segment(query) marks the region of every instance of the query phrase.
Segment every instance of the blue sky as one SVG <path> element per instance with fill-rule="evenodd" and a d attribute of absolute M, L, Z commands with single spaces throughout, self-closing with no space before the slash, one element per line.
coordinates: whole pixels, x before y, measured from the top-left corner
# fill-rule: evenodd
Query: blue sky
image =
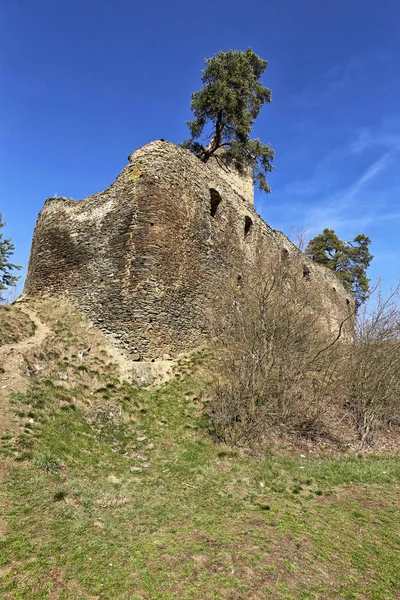
<path fill-rule="evenodd" d="M 179 144 L 187 135 L 185 121 L 191 118 L 189 94 L 199 88 L 204 59 L 222 50 L 251 48 L 270 62 L 262 81 L 272 89 L 273 102 L 262 109 L 253 132 L 276 150 L 275 169 L 269 178 L 273 194 L 256 194 L 256 208 L 268 223 L 290 235 L 294 228 L 308 227 L 309 237 L 319 233 L 325 227 L 333 227 L 342 239 L 350 240 L 362 231 L 371 237 L 374 258 L 369 273 L 373 280 L 382 276 L 386 289 L 396 283 L 400 275 L 399 227 L 400 223 L 400 34 L 400 3 L 396 0 L 340 0 L 324 2 L 317 0 L 255 0 L 251 3 L 235 0 L 193 2 L 180 0 L 139 2 L 120 0 L 0 0 L 0 113 L 2 141 L 0 152 L 0 209 L 7 223 L 5 234 L 12 237 L 16 247 L 14 261 L 27 266 L 34 223 L 45 199 L 56 194 L 79 199 L 106 188 L 127 162 L 126 157 L 136 148 L 160 137 Z"/>

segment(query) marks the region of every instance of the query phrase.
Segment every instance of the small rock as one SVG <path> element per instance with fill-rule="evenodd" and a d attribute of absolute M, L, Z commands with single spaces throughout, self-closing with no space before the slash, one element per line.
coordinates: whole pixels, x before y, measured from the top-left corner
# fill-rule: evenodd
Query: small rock
<path fill-rule="evenodd" d="M 142 455 L 138 455 L 137 458 L 138 460 L 143 461 L 148 461 L 148 457 Z"/>
<path fill-rule="evenodd" d="M 135 467 L 134 466 L 130 468 L 130 471 L 133 472 L 140 472 L 143 470 L 141 469 L 143 468 Z"/>
<path fill-rule="evenodd" d="M 150 466 L 150 464 L 148 463 L 144 463 L 142 464 L 143 468 L 149 468 Z"/>
<path fill-rule="evenodd" d="M 68 374 L 66 373 L 61 372 L 59 373 L 58 374 L 58 378 L 65 381 L 68 380 Z"/>

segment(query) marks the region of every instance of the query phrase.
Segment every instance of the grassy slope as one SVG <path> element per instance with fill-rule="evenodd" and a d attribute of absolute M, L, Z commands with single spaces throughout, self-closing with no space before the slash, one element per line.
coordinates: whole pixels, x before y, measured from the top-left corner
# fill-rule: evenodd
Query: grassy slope
<path fill-rule="evenodd" d="M 35 329 L 35 325 L 26 314 L 24 314 L 18 307 L 0 306 L 0 346 L 17 342 L 26 337 L 34 334 Z"/>
<path fill-rule="evenodd" d="M 398 457 L 345 458 L 327 461 L 294 456 L 292 460 L 278 458 L 270 448 L 262 459 L 251 458 L 211 442 L 206 419 L 202 417 L 199 386 L 188 374 L 152 393 L 118 381 L 110 373 L 101 376 L 95 366 L 85 367 L 72 355 L 61 359 L 71 375 L 67 385 L 53 376 L 34 380 L 27 393 L 13 395 L 14 410 L 24 428 L 17 438 L 3 434 L 2 454 L 11 465 L 8 479 L 0 483 L 1 504 L 8 506 L 8 529 L 0 537 L 0 597 L 18 599 L 228 599 L 395 599 L 400 597 L 400 538 L 399 534 L 400 464 Z M 88 382 L 102 380 L 95 391 Z M 65 340 L 72 339 L 67 327 L 63 328 Z"/>

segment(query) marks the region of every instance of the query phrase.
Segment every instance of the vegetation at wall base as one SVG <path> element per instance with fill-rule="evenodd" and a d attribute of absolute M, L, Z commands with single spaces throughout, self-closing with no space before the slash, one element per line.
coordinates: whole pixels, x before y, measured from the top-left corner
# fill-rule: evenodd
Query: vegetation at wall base
<path fill-rule="evenodd" d="M 233 309 L 223 324 L 217 324 L 214 334 L 214 360 L 209 369 L 210 414 L 218 440 L 234 445 L 265 442 L 273 429 L 281 428 L 295 436 L 313 439 L 342 439 L 341 425 L 344 421 L 347 428 L 357 432 L 360 446 L 370 443 L 376 434 L 400 423 L 400 286 L 387 297 L 378 293 L 373 304 L 360 310 L 356 318 L 352 310 L 335 329 L 326 328 L 321 318 L 324 313 L 323 300 L 317 290 L 302 275 L 303 266 L 300 254 L 289 259 L 286 255 L 274 264 L 260 263 L 256 280 L 250 273 L 243 282 L 247 295 L 242 298 L 236 286 L 224 291 L 231 296 Z"/>

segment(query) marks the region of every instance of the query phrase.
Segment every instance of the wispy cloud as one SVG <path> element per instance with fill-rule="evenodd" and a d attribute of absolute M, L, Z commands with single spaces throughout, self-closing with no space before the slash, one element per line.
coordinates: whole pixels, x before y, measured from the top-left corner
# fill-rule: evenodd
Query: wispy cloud
<path fill-rule="evenodd" d="M 384 154 L 375 161 L 352 183 L 344 189 L 337 191 L 316 207 L 312 208 L 307 215 L 307 222 L 309 223 L 310 233 L 318 232 L 325 227 L 336 228 L 348 228 L 356 224 L 359 227 L 365 227 L 370 223 L 377 218 L 376 210 L 367 206 L 364 201 L 360 196 L 367 184 L 376 178 L 384 169 L 388 167 L 394 155 L 394 150 Z M 394 213 L 392 218 L 396 218 Z"/>
<path fill-rule="evenodd" d="M 367 57 L 360 55 L 356 55 L 346 61 L 333 66 L 320 76 L 318 80 L 314 81 L 303 89 L 297 96 L 295 101 L 297 105 L 304 107 L 315 107 L 325 103 L 331 98 L 339 95 L 343 90 L 352 85 L 354 78 L 354 74 L 360 71 L 368 62 Z"/>
<path fill-rule="evenodd" d="M 387 152 L 366 169 L 366 171 L 350 186 L 346 192 L 342 197 L 342 203 L 346 203 L 349 201 L 353 200 L 355 196 L 359 193 L 364 186 L 378 175 L 382 170 L 386 168 L 392 157 L 393 152 Z"/>
<path fill-rule="evenodd" d="M 287 183 L 284 188 L 285 193 L 299 195 L 312 195 L 317 192 L 323 187 L 326 189 L 335 183 L 335 173 L 332 169 L 332 165 L 335 159 L 338 155 L 338 149 L 336 148 L 329 152 L 319 159 L 314 168 L 312 175 L 309 179 L 301 180 L 297 180 Z"/>
<path fill-rule="evenodd" d="M 372 149 L 386 149 L 385 153 L 375 162 L 367 170 L 354 185 L 364 185 L 363 177 L 370 179 L 386 166 L 392 155 L 400 150 L 400 122 L 394 116 L 393 119 L 385 122 L 380 128 L 362 128 L 350 134 L 349 139 L 342 146 L 334 148 L 319 159 L 315 166 L 311 177 L 303 180 L 297 180 L 287 183 L 284 189 L 285 193 L 300 195 L 312 195 L 328 189 L 337 184 L 337 175 L 340 170 L 339 161 L 347 161 L 351 155 L 360 155 Z M 394 128 L 388 133 L 387 128 Z"/>
<path fill-rule="evenodd" d="M 356 134 L 354 139 L 350 144 L 350 150 L 355 154 L 360 154 L 375 146 L 382 146 L 396 150 L 400 150 L 400 134 L 390 133 L 385 131 L 366 128 L 361 128 Z"/>
<path fill-rule="evenodd" d="M 310 233 L 318 232 L 325 227 L 350 230 L 356 228 L 368 227 L 374 222 L 399 221 L 399 206 L 395 199 L 399 196 L 399 179 L 393 167 L 400 151 L 400 115 L 395 114 L 385 118 L 379 127 L 361 128 L 347 135 L 347 140 L 341 145 L 337 145 L 318 160 L 310 177 L 289 182 L 285 186 L 283 190 L 285 197 L 291 197 L 291 211 L 300 215 L 309 225 Z M 381 177 L 385 170 L 389 171 L 386 180 Z M 353 181 L 349 180 L 350 173 L 357 173 Z M 378 191 L 373 182 L 378 179 Z M 364 163 L 364 170 L 360 172 L 360 167 Z"/>

